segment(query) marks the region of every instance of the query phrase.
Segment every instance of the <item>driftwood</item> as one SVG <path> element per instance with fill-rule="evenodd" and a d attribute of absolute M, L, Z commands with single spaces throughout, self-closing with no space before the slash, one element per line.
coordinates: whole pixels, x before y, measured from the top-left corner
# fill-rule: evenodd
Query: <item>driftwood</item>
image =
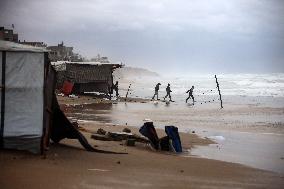
<path fill-rule="evenodd" d="M 92 139 L 104 141 L 113 141 L 113 139 L 106 135 L 96 134 L 92 134 L 91 137 Z"/>
<path fill-rule="evenodd" d="M 123 132 L 108 132 L 106 135 L 94 134 L 91 135 L 91 138 L 96 140 L 107 141 L 119 141 L 132 139 L 136 141 L 136 142 L 147 143 L 149 142 L 149 140 L 136 134 L 129 133 Z"/>

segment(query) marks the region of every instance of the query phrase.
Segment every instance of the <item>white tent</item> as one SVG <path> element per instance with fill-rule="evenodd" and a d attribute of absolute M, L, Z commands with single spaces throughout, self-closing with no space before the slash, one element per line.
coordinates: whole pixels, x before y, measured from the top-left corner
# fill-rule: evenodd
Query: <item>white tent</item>
<path fill-rule="evenodd" d="M 0 40 L 0 85 L 1 83 L 0 100 L 1 108 L 0 121 L 1 125 L 0 130 L 0 144 L 2 148 L 28 150 L 37 153 L 41 152 L 48 145 L 49 139 L 48 134 L 51 123 L 51 117 L 52 97 L 54 90 L 54 86 L 55 74 L 48 60 L 48 54 L 46 49 L 18 44 Z"/>

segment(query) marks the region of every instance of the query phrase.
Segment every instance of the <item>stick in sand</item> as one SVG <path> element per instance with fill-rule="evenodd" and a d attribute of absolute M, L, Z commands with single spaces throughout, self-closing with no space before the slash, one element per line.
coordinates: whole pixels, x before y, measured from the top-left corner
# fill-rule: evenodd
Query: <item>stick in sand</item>
<path fill-rule="evenodd" d="M 216 75 L 215 76 L 216 81 L 218 92 L 219 92 L 219 96 L 221 104 L 221 108 L 223 108 L 222 102 L 221 93 L 219 87 L 219 83 L 218 83 Z"/>
<path fill-rule="evenodd" d="M 127 91 L 125 99 L 125 103 L 127 100 L 128 95 L 131 85 L 132 84 L 130 84 Z"/>

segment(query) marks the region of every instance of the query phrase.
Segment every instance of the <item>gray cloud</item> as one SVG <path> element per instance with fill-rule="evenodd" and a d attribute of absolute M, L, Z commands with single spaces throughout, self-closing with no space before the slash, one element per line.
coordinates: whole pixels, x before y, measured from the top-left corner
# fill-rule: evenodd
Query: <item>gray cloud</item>
<path fill-rule="evenodd" d="M 156 1 L 144 0 L 106 0 L 64 0 L 60 1 L 52 0 L 48 1 L 28 0 L 3 0 L 0 7 L 0 25 L 8 26 L 14 24 L 22 39 L 45 41 L 50 44 L 56 44 L 62 40 L 73 46 L 80 52 L 89 57 L 102 53 L 110 57 L 115 61 L 121 60 L 130 65 L 145 67 L 167 71 L 186 72 L 184 71 L 212 72 L 216 71 L 227 72 L 284 72 L 284 3 L 280 0 L 234 0 L 230 1 L 224 0 L 215 1 L 205 0 L 181 0 L 177 1 L 165 0 Z"/>

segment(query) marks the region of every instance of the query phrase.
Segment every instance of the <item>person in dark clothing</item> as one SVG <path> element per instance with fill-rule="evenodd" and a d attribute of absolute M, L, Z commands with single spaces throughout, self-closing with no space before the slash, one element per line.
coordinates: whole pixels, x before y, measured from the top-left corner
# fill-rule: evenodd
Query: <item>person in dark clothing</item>
<path fill-rule="evenodd" d="M 186 100 L 186 104 L 188 100 L 188 99 L 192 98 L 193 102 L 193 105 L 195 101 L 194 100 L 193 92 L 194 86 L 192 86 L 191 89 L 189 89 L 186 93 L 190 94 L 189 95 L 187 99 Z"/>
<path fill-rule="evenodd" d="M 158 83 L 155 87 L 155 93 L 153 97 L 152 98 L 153 101 L 156 95 L 157 96 L 157 100 L 159 100 L 158 96 L 159 86 L 162 84 Z"/>
<path fill-rule="evenodd" d="M 118 82 L 117 80 L 114 86 L 113 84 L 113 90 L 115 90 L 116 94 L 117 99 L 119 97 L 118 88 Z"/>
<path fill-rule="evenodd" d="M 108 89 L 108 96 L 109 100 L 111 100 L 113 92 L 113 85 L 110 86 L 109 84 Z"/>
<path fill-rule="evenodd" d="M 170 85 L 169 82 L 166 88 L 166 92 L 167 94 L 164 98 L 164 100 L 169 96 L 171 103 L 172 101 L 170 93 L 172 92 L 170 88 Z"/>

